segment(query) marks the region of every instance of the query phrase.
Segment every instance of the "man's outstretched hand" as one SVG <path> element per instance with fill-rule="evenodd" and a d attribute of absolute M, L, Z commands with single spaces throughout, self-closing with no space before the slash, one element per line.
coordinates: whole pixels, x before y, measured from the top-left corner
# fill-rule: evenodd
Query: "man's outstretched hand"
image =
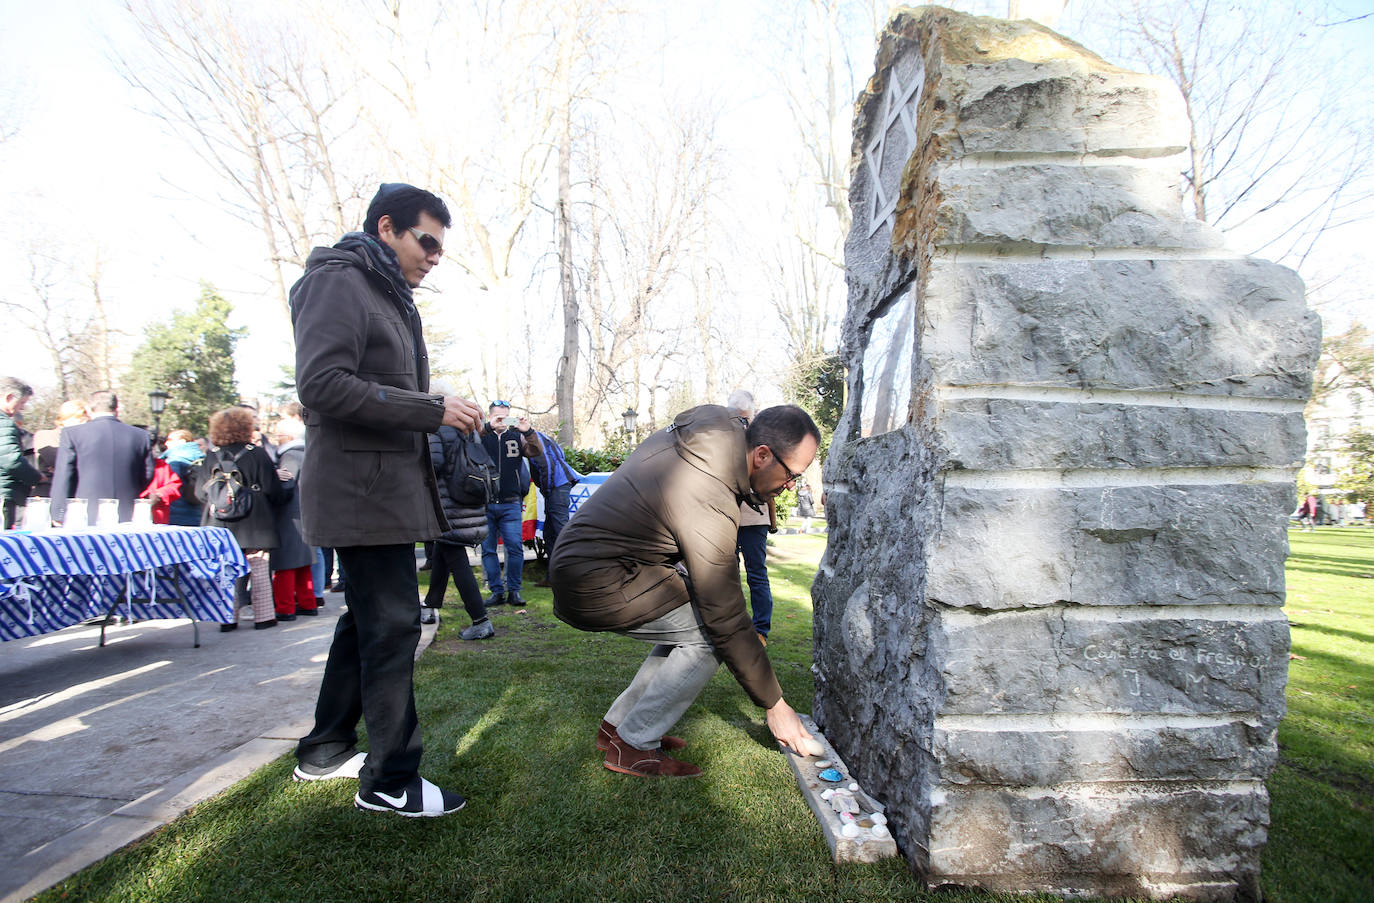
<path fill-rule="evenodd" d="M 794 709 L 781 698 L 773 707 L 766 710 L 766 722 L 774 738 L 799 755 L 804 756 L 809 755 L 806 742 L 812 739 L 811 735 L 806 731 Z"/>
<path fill-rule="evenodd" d="M 479 407 L 470 400 L 456 396 L 445 396 L 443 424 L 452 426 L 465 433 L 472 433 L 481 428 L 482 420 L 482 413 Z"/>

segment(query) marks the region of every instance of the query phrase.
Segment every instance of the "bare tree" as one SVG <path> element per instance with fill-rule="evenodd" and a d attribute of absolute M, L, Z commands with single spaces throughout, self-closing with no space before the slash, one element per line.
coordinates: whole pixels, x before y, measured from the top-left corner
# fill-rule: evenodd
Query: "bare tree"
<path fill-rule="evenodd" d="M 595 266 L 587 271 L 587 388 L 579 398 L 583 422 L 596 423 L 610 406 L 636 405 L 643 392 L 650 409 L 650 424 L 657 415 L 656 396 L 678 382 L 666 365 L 683 360 L 694 328 L 687 316 L 690 305 L 668 303 L 672 291 L 687 288 L 681 285 L 709 194 L 715 165 L 712 117 L 669 110 L 661 122 L 638 124 L 630 130 L 640 141 L 618 140 L 617 169 L 610 170 L 594 148 L 589 163 L 598 198 L 591 211 L 590 254 Z"/>
<path fill-rule="evenodd" d="M 1215 0 L 1120 0 L 1083 7 L 1077 26 L 1088 41 L 1105 27 L 1112 27 L 1118 50 L 1128 64 L 1137 64 L 1174 82 L 1183 96 L 1191 131 L 1183 178 L 1194 216 L 1242 238 L 1250 251 L 1302 263 L 1325 231 L 1374 214 L 1374 133 L 1362 86 L 1369 73 L 1357 65 L 1343 64 L 1323 42 L 1330 36 L 1325 5 L 1261 4 L 1238 15 L 1232 6 Z"/>
<path fill-rule="evenodd" d="M 579 352 L 579 304 L 577 296 L 572 241 L 572 185 L 571 174 L 573 150 L 572 115 L 573 99 L 571 81 L 572 41 L 561 41 L 558 67 L 559 77 L 558 145 L 557 230 L 560 293 L 562 304 L 563 333 L 562 348 L 555 373 L 556 404 L 560 414 L 558 441 L 566 446 L 573 446 L 576 440 L 575 391 Z"/>
<path fill-rule="evenodd" d="M 577 60 L 576 43 L 584 12 L 594 8 L 590 2 L 573 2 L 552 15 L 549 6 L 525 0 L 497 4 L 387 3 L 376 4 L 374 22 L 351 22 L 338 34 L 352 56 L 369 56 L 382 64 L 368 67 L 363 116 L 387 169 L 433 189 L 446 199 L 454 220 L 446 244 L 445 265 L 434 282 L 448 294 L 456 284 L 463 305 L 480 314 L 464 323 L 471 377 L 491 392 L 531 396 L 530 343 L 525 340 L 538 291 L 541 250 L 538 229 L 548 209 L 538 200 L 567 122 L 567 92 L 559 61 Z"/>
<path fill-rule="evenodd" d="M 17 136 L 21 129 L 28 100 L 27 92 L 23 87 L 17 76 L 10 73 L 0 73 L 0 145 Z"/>
<path fill-rule="evenodd" d="M 832 348 L 840 305 L 840 290 L 843 286 L 842 270 L 838 275 L 827 254 L 821 252 L 810 239 L 823 232 L 815 220 L 820 211 L 796 203 L 793 208 L 796 217 L 791 239 L 778 243 L 770 263 L 770 303 L 783 329 L 791 359 L 795 361 L 807 360 Z"/>
<path fill-rule="evenodd" d="M 1343 390 L 1357 389 L 1374 396 L 1374 337 L 1367 328 L 1357 321 L 1344 331 L 1324 338 L 1322 352 L 1314 377 L 1313 394 L 1307 406 L 1309 411 L 1325 402 L 1332 393 Z"/>
<path fill-rule="evenodd" d="M 886 23 L 888 4 L 885 0 L 794 0 L 797 29 L 789 35 L 777 73 L 796 129 L 796 170 L 801 174 L 785 203 L 786 219 L 793 229 L 774 251 L 770 266 L 770 302 L 782 326 L 793 362 L 809 360 L 834 343 L 843 300 L 843 245 L 851 225 L 849 168 L 853 106 L 860 82 L 868 75 L 876 34 Z"/>
<path fill-rule="evenodd" d="M 93 314 L 86 330 L 96 338 L 91 356 L 94 360 L 99 385 L 112 387 L 116 385 L 115 364 L 112 354 L 116 336 L 125 336 L 124 331 L 112 329 L 102 289 L 103 258 L 98 249 L 94 255 L 91 267 L 86 276 L 86 283 L 90 288 Z"/>
<path fill-rule="evenodd" d="M 114 384 L 100 362 L 109 360 L 110 351 L 106 344 L 108 336 L 97 324 L 89 309 L 70 293 L 71 279 L 64 274 L 61 262 L 34 246 L 27 253 L 29 295 L 0 297 L 0 311 L 4 312 L 7 321 L 26 331 L 48 358 L 56 390 L 62 400 L 85 395 L 95 388 Z"/>
<path fill-rule="evenodd" d="M 307 253 L 320 239 L 336 237 L 349 221 L 345 208 L 358 197 L 357 183 L 344 181 L 334 159 L 345 147 L 355 119 L 346 102 L 353 88 L 352 68 L 310 54 L 313 42 L 286 13 L 263 22 L 229 0 L 125 0 L 125 7 L 141 39 L 140 52 L 117 56 L 118 71 L 149 101 L 148 110 L 188 141 L 213 172 L 224 178 L 221 206 L 260 230 L 269 261 L 274 292 L 285 317 L 288 279 L 303 266 Z"/>

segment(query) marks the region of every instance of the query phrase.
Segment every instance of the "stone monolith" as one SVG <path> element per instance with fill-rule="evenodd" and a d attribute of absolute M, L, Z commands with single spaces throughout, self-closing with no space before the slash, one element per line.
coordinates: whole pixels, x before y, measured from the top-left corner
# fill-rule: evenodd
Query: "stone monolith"
<path fill-rule="evenodd" d="M 1304 448 L 1303 410 L 1319 345 L 1319 324 L 1293 271 L 1231 251 L 1219 233 L 1183 213 L 1179 180 L 1188 131 L 1180 95 L 1164 80 L 1119 69 L 1047 28 L 924 8 L 896 13 L 879 42 L 875 74 L 856 105 L 851 201 L 854 224 L 846 246 L 849 299 L 842 340 L 849 394 L 825 470 L 830 542 L 814 587 L 818 723 L 854 772 L 885 804 L 903 853 L 925 881 L 1002 890 L 1209 900 L 1254 899 L 1269 817 L 1264 781 L 1274 765 L 1290 643 L 1283 601 L 1287 517 Z"/>

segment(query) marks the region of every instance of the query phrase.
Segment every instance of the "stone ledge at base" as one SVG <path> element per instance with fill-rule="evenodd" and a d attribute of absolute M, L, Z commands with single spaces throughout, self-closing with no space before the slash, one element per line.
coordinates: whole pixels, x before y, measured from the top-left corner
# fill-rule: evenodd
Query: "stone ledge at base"
<path fill-rule="evenodd" d="M 844 825 L 839 816 L 820 795 L 827 789 L 844 789 L 855 779 L 810 717 L 799 713 L 800 718 L 807 731 L 822 744 L 826 751 L 819 757 L 801 757 L 778 745 L 792 769 L 802 794 L 818 820 L 835 862 L 874 862 L 899 855 L 892 835 L 880 838 L 875 837 L 867 830 L 862 830 L 859 837 L 850 838 L 843 834 Z M 836 782 L 827 782 L 817 777 L 818 770 L 813 763 L 821 759 L 827 759 L 843 774 L 843 779 Z M 882 804 L 871 798 L 861 788 L 852 794 L 865 813 L 884 812 Z"/>

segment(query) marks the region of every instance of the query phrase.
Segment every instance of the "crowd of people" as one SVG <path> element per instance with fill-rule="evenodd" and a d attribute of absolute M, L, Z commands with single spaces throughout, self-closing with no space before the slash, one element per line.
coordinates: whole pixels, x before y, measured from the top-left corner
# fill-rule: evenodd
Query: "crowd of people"
<path fill-rule="evenodd" d="M 120 422 L 115 394 L 106 391 L 62 412 L 63 421 L 29 452 L 19 425 L 32 389 L 14 379 L 0 381 L 0 484 L 9 529 L 26 495 L 49 481 L 52 521 L 62 523 L 69 499 L 117 498 L 124 520 L 139 495 L 151 501 L 156 521 L 223 527 L 235 536 L 251 566 L 244 591 L 256 629 L 319 613 L 327 572 L 336 562 L 345 597 L 321 680 L 313 727 L 297 744 L 295 781 L 355 780 L 357 809 L 411 816 L 443 816 L 465 807 L 465 798 L 420 776 L 422 747 L 413 686 L 414 657 L 423 621 L 434 621 L 451 579 L 472 622 L 460 635 L 474 641 L 494 636 L 487 606 L 523 603 L 523 502 L 532 482 L 544 497 L 548 578 L 557 617 L 580 630 L 617 632 L 652 644 L 645 661 L 590 735 L 608 770 L 638 777 L 693 777 L 702 770 L 669 754 L 687 743 L 668 733 L 723 661 L 764 714 L 776 740 L 801 754 L 816 744 L 783 696 L 766 650 L 772 607 L 766 572 L 766 535 L 776 528 L 775 497 L 800 481 L 817 456 L 821 433 L 805 410 L 787 404 L 756 412 L 748 392 L 735 393 L 728 404 L 693 407 L 642 442 L 569 521 L 570 491 L 580 478 L 555 440 L 498 398 L 485 409 L 430 382 L 428 353 L 413 293 L 442 258 L 451 216 L 440 197 L 409 184 L 387 183 L 373 196 L 361 230 L 313 251 L 290 295 L 299 404 L 288 405 L 270 437 L 261 434 L 255 410 L 243 405 L 214 413 L 204 440 L 173 429 L 159 452 L 146 431 Z M 430 591 L 419 601 L 415 545 L 430 542 Z M 467 549 L 478 548 L 490 596 L 482 599 Z M 753 614 L 744 606 L 739 557 L 748 571 Z M 357 750 L 359 720 L 367 726 L 368 750 Z M 803 518 L 811 515 L 809 491 L 797 501 Z"/>
<path fill-rule="evenodd" d="M 297 487 L 305 458 L 305 425 L 302 406 L 296 401 L 282 407 L 269 435 L 261 431 L 256 407 L 246 402 L 214 413 L 205 438 L 183 429 L 173 429 L 160 441 L 140 427 L 122 423 L 117 395 L 107 390 L 61 404 L 53 428 L 25 431 L 22 412 L 34 392 L 18 378 L 0 377 L 0 449 L 0 493 L 5 499 L 5 530 L 22 523 L 27 498 L 50 498 L 49 521 L 59 526 L 67 520 L 71 503 L 78 498 L 88 505 L 82 523 L 96 523 L 98 499 L 117 499 L 121 523 L 131 520 L 136 499 L 149 499 L 153 524 L 223 527 L 231 532 L 247 558 L 251 573 L 240 581 L 238 595 L 243 607 L 251 607 L 254 629 L 266 629 L 302 616 L 317 616 L 328 590 L 345 591 L 342 565 L 333 584 L 334 548 L 323 549 L 306 542 Z M 470 437 L 444 425 L 429 437 L 436 483 L 450 527 L 430 547 L 431 584 L 421 604 L 421 623 L 434 623 L 451 579 L 473 624 L 462 632 L 463 639 L 488 639 L 496 634 L 486 613 L 487 605 L 525 604 L 520 592 L 524 554 L 521 517 L 532 478 L 546 497 L 545 549 L 550 548 L 568 514 L 568 488 L 580 478 L 552 437 L 534 430 L 527 418 L 512 418 L 508 401 L 496 401 L 480 433 Z M 466 553 L 479 548 L 492 596 L 483 600 Z M 230 482 L 240 497 L 237 507 L 226 507 L 215 488 Z M 466 474 L 481 497 L 449 490 Z M 237 629 L 237 622 L 221 626 L 225 632 Z M 504 543 L 504 565 L 497 539 Z"/>
<path fill-rule="evenodd" d="M 1310 493 L 1305 495 L 1295 510 L 1290 514 L 1290 518 L 1299 520 L 1303 532 L 1312 532 L 1316 526 L 1360 524 L 1366 523 L 1366 503 L 1358 500 L 1333 500 L 1322 494 L 1315 495 Z"/>

